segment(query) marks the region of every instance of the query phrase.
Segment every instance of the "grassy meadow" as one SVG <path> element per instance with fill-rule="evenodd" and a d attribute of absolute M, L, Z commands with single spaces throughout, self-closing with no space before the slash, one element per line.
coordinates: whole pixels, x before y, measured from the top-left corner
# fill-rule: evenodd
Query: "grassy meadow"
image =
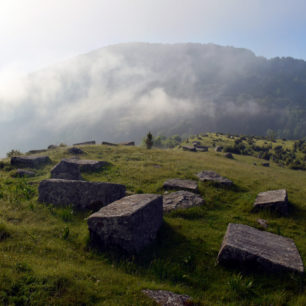
<path fill-rule="evenodd" d="M 306 172 L 282 168 L 272 162 L 268 168 L 261 165 L 262 160 L 251 156 L 235 155 L 233 160 L 225 158 L 223 153 L 217 153 L 211 148 L 206 152 L 187 152 L 176 149 L 147 149 L 139 147 L 93 145 L 81 147 L 86 153 L 81 158 L 107 161 L 112 164 L 98 173 L 82 174 L 85 180 L 119 183 L 126 185 L 128 194 L 141 193 L 163 193 L 162 185 L 165 180 L 171 178 L 197 179 L 195 174 L 202 170 L 213 170 L 235 182 L 235 187 L 230 189 L 217 188 L 212 184 L 199 182 L 200 192 L 205 201 L 205 205 L 164 214 L 164 222 L 155 243 L 133 257 L 126 257 L 110 252 L 100 252 L 90 247 L 86 218 L 93 212 L 79 213 L 68 207 L 60 208 L 38 203 L 38 183 L 50 176 L 50 169 L 63 158 L 73 157 L 67 151 L 67 147 L 61 147 L 47 152 L 53 164 L 40 169 L 35 177 L 23 179 L 10 177 L 15 170 L 10 164 L 8 159 L 4 159 L 0 173 L 0 304 L 7 305 L 156 305 L 141 293 L 141 289 L 163 289 L 190 295 L 196 305 L 306 305 L 305 278 L 294 274 L 274 275 L 258 272 L 246 273 L 216 265 L 216 259 L 228 222 L 240 223 L 260 228 L 256 220 L 261 217 L 268 221 L 268 231 L 292 238 L 295 242 L 303 260 L 306 264 Z M 252 204 L 258 192 L 286 187 L 293 208 L 288 218 L 280 217 L 267 212 L 251 213 Z M 283 141 L 285 146 L 291 146 L 290 142 Z"/>

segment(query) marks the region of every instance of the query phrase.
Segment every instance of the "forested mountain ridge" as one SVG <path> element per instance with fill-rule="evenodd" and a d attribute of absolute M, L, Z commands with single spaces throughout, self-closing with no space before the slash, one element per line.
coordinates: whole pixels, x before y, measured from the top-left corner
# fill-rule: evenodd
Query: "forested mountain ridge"
<path fill-rule="evenodd" d="M 207 131 L 213 131 L 239 134 L 266 135 L 268 130 L 273 130 L 279 137 L 290 138 L 301 138 L 306 136 L 306 61 L 289 58 L 278 58 L 268 59 L 256 56 L 249 50 L 231 47 L 225 47 L 212 44 L 163 44 L 129 43 L 106 47 L 31 74 L 13 87 L 12 93 L 0 93 L 0 108 L 2 115 L 0 119 L 0 129 L 3 134 L 6 152 L 13 147 L 24 149 L 62 142 L 72 143 L 85 139 L 120 141 L 130 138 L 139 141 L 149 129 L 155 134 L 191 134 Z"/>

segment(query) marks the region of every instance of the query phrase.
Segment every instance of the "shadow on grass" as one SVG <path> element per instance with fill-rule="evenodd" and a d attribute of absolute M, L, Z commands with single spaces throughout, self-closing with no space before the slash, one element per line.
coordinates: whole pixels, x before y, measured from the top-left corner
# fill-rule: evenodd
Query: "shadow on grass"
<path fill-rule="evenodd" d="M 92 244 L 89 240 L 88 249 L 108 262 L 126 273 L 143 276 L 149 279 L 155 279 L 159 281 L 169 281 L 176 284 L 179 283 L 190 286 L 197 287 L 203 286 L 203 281 L 206 281 L 206 277 L 200 272 L 203 258 L 208 251 L 205 241 L 201 239 L 189 240 L 175 230 L 164 221 L 158 233 L 156 240 L 137 254 L 129 254 L 117 248 L 103 250 L 96 244 Z M 213 268 L 213 259 L 210 264 Z"/>

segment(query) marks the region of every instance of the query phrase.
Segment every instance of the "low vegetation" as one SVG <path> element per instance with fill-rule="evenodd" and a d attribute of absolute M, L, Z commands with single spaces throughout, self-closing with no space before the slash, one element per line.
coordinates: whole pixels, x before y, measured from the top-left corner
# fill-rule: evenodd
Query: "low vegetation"
<path fill-rule="evenodd" d="M 200 193 L 205 200 L 205 205 L 184 210 L 178 210 L 164 215 L 164 223 L 159 233 L 156 243 L 133 257 L 126 257 L 110 252 L 100 252 L 90 247 L 86 218 L 91 212 L 77 213 L 69 207 L 61 208 L 42 204 L 37 201 L 37 189 L 40 181 L 49 177 L 50 169 L 60 160 L 71 156 L 65 147 L 58 147 L 47 152 L 53 163 L 37 171 L 37 176 L 25 179 L 11 178 L 14 168 L 9 165 L 9 159 L 4 159 L 0 175 L 0 304 L 7 305 L 155 305 L 141 293 L 141 289 L 163 289 L 190 295 L 198 305 L 306 305 L 305 278 L 293 274 L 271 275 L 260 272 L 243 273 L 237 269 L 231 269 L 216 265 L 216 259 L 228 222 L 241 223 L 260 228 L 256 220 L 262 218 L 268 221 L 268 231 L 293 238 L 305 264 L 306 260 L 306 205 L 305 201 L 306 187 L 306 172 L 293 170 L 288 167 L 280 167 L 279 159 L 273 158 L 276 153 L 284 160 L 287 150 L 294 153 L 301 162 L 305 155 L 303 142 L 276 140 L 252 139 L 213 134 L 192 136 L 180 143 L 190 143 L 199 138 L 200 143 L 210 146 L 209 152 L 187 152 L 177 149 L 167 149 L 118 146 L 95 145 L 81 147 L 86 153 L 82 158 L 108 161 L 110 165 L 100 172 L 82 175 L 86 180 L 111 182 L 125 184 L 129 193 L 163 193 L 162 185 L 165 180 L 171 178 L 196 179 L 195 174 L 204 169 L 213 170 L 234 181 L 235 188 L 220 189 L 208 183 L 199 182 Z M 287 188 L 290 201 L 294 208 L 287 218 L 263 212 L 251 214 L 252 204 L 258 192 L 282 188 Z M 212 146 L 235 146 L 236 139 L 241 139 L 237 145 L 244 144 L 246 148 L 269 147 L 270 168 L 262 167 L 261 160 L 254 156 L 263 152 L 252 149 L 257 154 L 234 154 L 234 160 L 224 158 L 222 153 L 215 152 Z M 282 145 L 282 150 L 276 148 Z"/>

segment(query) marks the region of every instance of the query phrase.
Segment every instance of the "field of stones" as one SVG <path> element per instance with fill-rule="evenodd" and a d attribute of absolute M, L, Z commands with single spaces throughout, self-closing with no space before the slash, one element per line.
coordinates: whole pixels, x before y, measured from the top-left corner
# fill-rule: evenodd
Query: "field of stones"
<path fill-rule="evenodd" d="M 0 165 L 0 303 L 4 305 L 288 305 L 306 305 L 304 266 L 306 255 L 306 172 L 282 167 L 277 163 L 270 160 L 268 168 L 257 157 L 234 154 L 230 157 L 208 143 L 197 140 L 197 150 L 191 150 L 191 141 L 173 149 L 148 149 L 135 146 L 133 142 L 117 145 L 107 142 L 96 144 L 92 142 L 71 146 L 51 146 L 45 150 L 34 150 L 24 155 L 3 159 Z M 291 142 L 283 140 L 283 146 L 290 146 Z"/>

